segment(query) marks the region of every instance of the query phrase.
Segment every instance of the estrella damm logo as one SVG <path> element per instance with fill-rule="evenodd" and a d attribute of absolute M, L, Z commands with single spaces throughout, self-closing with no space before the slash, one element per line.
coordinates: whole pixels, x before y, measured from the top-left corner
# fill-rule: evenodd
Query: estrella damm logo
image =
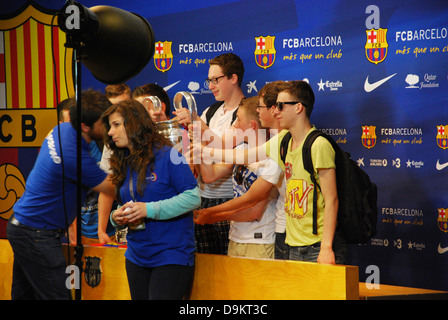
<path fill-rule="evenodd" d="M 57 21 L 52 14 L 43 13 L 35 8 L 30 4 L 21 13 L 7 20 L 0 20 L 0 69 L 0 109 L 56 108 L 59 101 L 74 95 L 73 68 L 73 49 L 65 48 L 66 34 L 58 28 Z"/>
<path fill-rule="evenodd" d="M 275 36 L 267 36 L 265 37 L 261 36 L 259 37 L 255 37 L 256 46 L 254 54 L 255 54 L 255 60 L 257 65 L 262 68 L 266 69 L 270 67 L 274 64 L 276 56 L 276 51 L 274 46 Z"/>
<path fill-rule="evenodd" d="M 162 42 L 160 41 L 155 43 L 155 47 L 154 62 L 155 66 L 159 71 L 164 72 L 168 71 L 171 67 L 173 63 L 173 56 L 171 48 L 172 46 L 172 42 L 166 41 Z"/>
<path fill-rule="evenodd" d="M 447 233 L 448 231 L 448 219 L 446 214 L 448 209 L 446 208 L 438 208 L 438 219 L 437 217 L 438 225 L 439 229 L 443 232 Z"/>
<path fill-rule="evenodd" d="M 448 126 L 446 125 L 438 125 L 437 128 L 437 137 L 436 135 L 437 144 L 440 148 L 445 149 L 447 149 L 448 147 Z"/>
<path fill-rule="evenodd" d="M 388 45 L 386 36 L 388 29 L 378 28 L 380 29 L 374 29 L 366 30 L 367 39 L 365 46 L 365 53 L 367 58 L 371 63 L 378 64 L 385 60 L 388 50 Z"/>
<path fill-rule="evenodd" d="M 363 146 L 369 149 L 375 146 L 377 139 L 376 132 L 376 126 L 362 126 L 362 142 Z"/>

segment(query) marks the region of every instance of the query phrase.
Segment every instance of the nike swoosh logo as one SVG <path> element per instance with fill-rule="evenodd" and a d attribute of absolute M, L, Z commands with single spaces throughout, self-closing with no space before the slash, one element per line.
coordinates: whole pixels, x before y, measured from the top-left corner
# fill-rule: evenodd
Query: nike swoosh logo
<path fill-rule="evenodd" d="M 370 92 L 374 90 L 396 75 L 396 72 L 395 74 L 373 83 L 369 83 L 368 78 L 369 80 L 369 76 L 367 76 L 364 86 L 364 90 L 367 92 Z"/>
<path fill-rule="evenodd" d="M 442 170 L 446 167 L 448 166 L 448 162 L 441 164 L 440 165 L 439 160 L 438 158 L 436 165 L 436 169 L 438 170 Z"/>
<path fill-rule="evenodd" d="M 440 244 L 440 242 L 438 248 L 438 253 L 441 254 L 443 254 L 448 251 L 448 247 L 442 248 Z"/>
<path fill-rule="evenodd" d="M 180 82 L 180 80 L 172 84 L 165 87 L 164 88 L 165 91 L 167 91 L 176 85 Z"/>

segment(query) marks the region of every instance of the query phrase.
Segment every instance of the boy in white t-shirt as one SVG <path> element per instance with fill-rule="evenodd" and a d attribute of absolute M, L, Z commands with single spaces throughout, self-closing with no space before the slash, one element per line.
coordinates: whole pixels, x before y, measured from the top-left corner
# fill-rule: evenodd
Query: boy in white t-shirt
<path fill-rule="evenodd" d="M 274 258 L 276 205 L 278 197 L 277 184 L 282 182 L 281 168 L 270 158 L 265 160 L 245 166 L 226 164 L 201 164 L 201 171 L 205 180 L 212 181 L 221 176 L 233 171 L 233 187 L 234 199 L 222 204 L 212 207 L 195 211 L 195 223 L 200 224 L 211 224 L 220 221 L 231 220 L 229 235 L 228 255 L 261 258 Z M 258 138 L 265 136 L 258 130 L 264 130 L 261 126 L 257 113 L 258 103 L 258 97 L 250 97 L 242 101 L 237 112 L 237 119 L 233 128 L 245 133 L 246 140 L 260 146 L 264 141 Z M 236 147 L 241 148 L 249 147 L 245 142 Z"/>

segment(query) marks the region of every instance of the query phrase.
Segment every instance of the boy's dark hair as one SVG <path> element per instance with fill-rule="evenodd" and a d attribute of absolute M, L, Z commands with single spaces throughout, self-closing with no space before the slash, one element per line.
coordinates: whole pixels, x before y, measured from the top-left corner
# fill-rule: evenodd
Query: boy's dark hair
<path fill-rule="evenodd" d="M 62 100 L 57 106 L 57 108 L 58 122 L 63 120 L 63 111 L 68 109 L 69 113 L 72 106 L 76 106 L 76 100 L 73 98 L 68 98 L 64 100 Z"/>
<path fill-rule="evenodd" d="M 311 87 L 307 82 L 300 80 L 286 82 L 289 85 L 285 91 L 287 91 L 295 98 L 305 106 L 306 114 L 307 117 L 310 118 L 313 108 L 315 101 L 315 96 L 313 91 Z"/>
<path fill-rule="evenodd" d="M 168 119 L 170 116 L 170 112 L 171 106 L 169 97 L 166 91 L 160 86 L 154 83 L 149 83 L 135 88 L 132 93 L 132 98 L 134 99 L 138 97 L 145 96 L 156 96 L 166 105 L 165 112 L 165 113 Z"/>
<path fill-rule="evenodd" d="M 108 98 L 112 98 L 126 93 L 130 95 L 128 96 L 131 96 L 131 90 L 129 86 L 125 84 L 118 84 L 114 85 L 110 85 L 106 86 L 105 91 L 106 97 Z"/>
<path fill-rule="evenodd" d="M 101 117 L 104 111 L 106 111 L 112 104 L 102 92 L 93 90 L 94 89 L 89 89 L 81 92 L 81 109 L 82 107 L 81 115 L 82 117 L 81 122 L 90 127 L 93 127 L 94 123 L 98 121 Z M 76 130 L 78 125 L 77 118 L 77 106 L 75 103 L 70 109 L 70 121 L 73 126 Z"/>
<path fill-rule="evenodd" d="M 270 108 L 276 104 L 277 98 L 278 93 L 286 89 L 287 85 L 285 81 L 278 80 L 278 81 L 271 82 L 263 86 L 262 88 L 258 93 L 258 97 L 263 98 L 263 100 L 267 107 Z"/>
<path fill-rule="evenodd" d="M 216 65 L 220 66 L 222 70 L 224 75 L 228 77 L 234 74 L 236 74 L 238 78 L 238 86 L 241 87 L 244 74 L 244 66 L 242 61 L 240 57 L 235 54 L 231 53 L 226 53 L 218 56 L 210 60 L 209 63 L 211 65 Z"/>

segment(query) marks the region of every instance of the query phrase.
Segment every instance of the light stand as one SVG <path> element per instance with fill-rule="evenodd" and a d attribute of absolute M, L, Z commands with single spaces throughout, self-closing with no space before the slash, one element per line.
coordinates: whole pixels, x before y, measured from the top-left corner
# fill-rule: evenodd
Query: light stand
<path fill-rule="evenodd" d="M 79 55 L 79 50 L 75 50 L 76 62 L 76 75 L 77 79 L 76 88 L 77 114 L 77 152 L 77 217 L 76 221 L 77 239 L 76 245 L 74 253 L 75 263 L 74 263 L 78 268 L 80 277 L 79 282 L 79 288 L 75 288 L 75 300 L 81 300 L 81 283 L 82 285 L 81 277 L 83 269 L 83 264 L 82 260 L 83 252 L 81 224 L 82 198 L 82 185 L 81 181 L 82 177 L 81 146 L 82 145 L 81 126 L 81 118 L 82 114 L 81 109 L 81 61 Z"/>
<path fill-rule="evenodd" d="M 81 277 L 83 270 L 83 264 L 82 260 L 83 252 L 81 224 L 82 190 L 81 132 L 82 114 L 81 95 L 82 91 L 81 80 L 81 61 L 89 69 L 96 79 L 106 84 L 115 84 L 122 83 L 136 75 L 145 67 L 154 54 L 155 45 L 154 36 L 151 25 L 143 18 L 137 15 L 117 8 L 106 6 L 97 6 L 89 9 L 74 1 L 68 1 L 64 7 L 57 13 L 59 28 L 66 33 L 67 40 L 65 46 L 74 49 L 76 61 L 76 72 L 77 130 L 77 235 L 77 242 L 74 255 L 76 265 L 79 271 L 79 288 L 75 288 L 75 300 L 81 300 Z M 70 21 L 75 22 L 71 26 Z"/>

